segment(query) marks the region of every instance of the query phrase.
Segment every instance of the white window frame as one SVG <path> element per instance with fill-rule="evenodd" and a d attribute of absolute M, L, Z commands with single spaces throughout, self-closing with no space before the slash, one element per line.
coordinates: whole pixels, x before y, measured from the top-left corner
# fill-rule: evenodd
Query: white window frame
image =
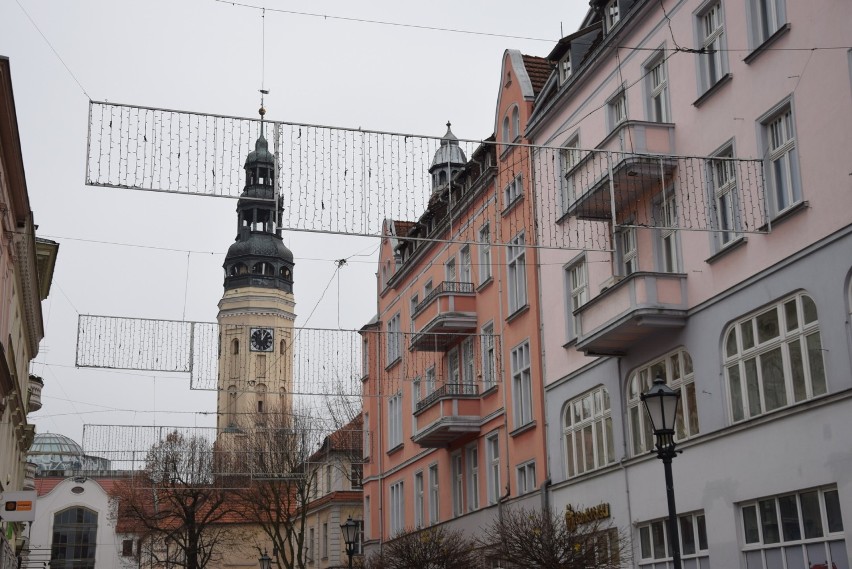
<path fill-rule="evenodd" d="M 454 517 L 459 517 L 465 513 L 464 494 L 465 482 L 464 477 L 463 460 L 461 451 L 460 450 L 451 455 L 451 461 L 453 512 Z"/>
<path fill-rule="evenodd" d="M 389 527 L 391 537 L 395 536 L 405 530 L 405 511 L 404 506 L 405 502 L 404 491 L 404 481 L 400 480 L 390 485 L 389 490 Z"/>
<path fill-rule="evenodd" d="M 572 170 L 579 164 L 581 157 L 581 153 L 579 147 L 579 133 L 574 133 L 559 150 L 560 179 L 562 206 L 563 214 L 573 203 L 577 197 L 573 178 L 571 174 Z"/>
<path fill-rule="evenodd" d="M 609 131 L 611 132 L 617 129 L 620 125 L 628 120 L 628 112 L 626 91 L 622 88 L 607 101 L 607 112 L 609 123 Z"/>
<path fill-rule="evenodd" d="M 671 123 L 670 113 L 669 90 L 668 76 L 664 49 L 661 49 L 653 55 L 644 66 L 646 85 L 647 113 L 648 121 L 660 123 Z"/>
<path fill-rule="evenodd" d="M 659 257 L 659 267 L 661 272 L 676 273 L 680 271 L 679 249 L 678 216 L 678 204 L 674 193 L 670 188 L 659 204 L 658 208 L 662 224 L 657 230 Z"/>
<path fill-rule="evenodd" d="M 629 427 L 632 455 L 638 456 L 648 453 L 655 447 L 649 419 L 641 401 L 641 394 L 650 389 L 656 376 L 660 375 L 672 389 L 680 391 L 681 395 L 675 426 L 675 441 L 680 442 L 701 434 L 697 405 L 697 388 L 695 384 L 695 375 L 691 357 L 685 349 L 677 349 L 635 370 L 628 375 L 627 384 L 627 419 Z"/>
<path fill-rule="evenodd" d="M 802 201 L 802 195 L 799 168 L 794 115 L 791 100 L 787 100 L 759 119 L 763 137 L 765 177 L 772 214 L 776 216 L 790 209 Z"/>
<path fill-rule="evenodd" d="M 569 46 L 565 53 L 559 61 L 558 65 L 560 85 L 568 81 L 573 72 L 571 47 Z"/>
<path fill-rule="evenodd" d="M 580 318 L 573 313 L 589 301 L 589 293 L 587 267 L 585 256 L 565 266 L 567 312 L 566 319 L 568 335 L 569 340 L 576 338 L 581 334 L 582 330 Z"/>
<path fill-rule="evenodd" d="M 734 159 L 734 152 L 733 143 L 729 143 L 713 155 L 714 159 L 708 164 L 708 178 L 710 182 L 710 193 L 711 207 L 713 214 L 712 221 L 714 232 L 714 240 L 717 251 L 729 245 L 743 235 L 740 231 L 741 217 L 739 213 L 739 187 L 737 177 L 737 163 Z"/>
<path fill-rule="evenodd" d="M 508 278 L 507 289 L 509 309 L 509 314 L 511 315 L 527 305 L 527 292 L 525 255 L 526 251 L 525 236 L 523 231 L 512 239 L 506 249 L 507 259 L 507 274 Z"/>
<path fill-rule="evenodd" d="M 414 293 L 410 299 L 410 332 L 414 333 L 416 331 L 414 314 L 415 316 L 417 306 L 419 303 L 419 293 Z"/>
<path fill-rule="evenodd" d="M 629 276 L 639 270 L 636 227 L 630 226 L 622 226 L 616 233 L 616 244 L 618 264 L 621 276 Z"/>
<path fill-rule="evenodd" d="M 424 527 L 424 478 L 423 471 L 421 470 L 414 473 L 414 509 L 415 518 L 414 522 L 416 530 L 417 529 Z"/>
<path fill-rule="evenodd" d="M 488 503 L 493 504 L 498 503 L 501 497 L 500 476 L 500 461 L 499 434 L 496 432 L 486 437 L 486 451 L 488 468 L 487 479 Z"/>
<path fill-rule="evenodd" d="M 827 375 L 823 355 L 821 335 L 816 305 L 808 294 L 800 293 L 782 298 L 768 307 L 754 312 L 739 320 L 727 328 L 723 336 L 724 361 L 730 419 L 735 423 L 800 403 L 828 393 Z M 771 372 L 780 367 L 784 389 Z M 774 326 L 777 326 L 777 336 L 768 336 Z M 771 356 L 776 350 L 778 355 Z"/>
<path fill-rule="evenodd" d="M 440 497 L 439 476 L 439 472 L 437 463 L 433 463 L 428 468 L 429 498 L 429 524 L 434 525 L 440 521 Z"/>
<path fill-rule="evenodd" d="M 315 528 L 311 527 L 308 532 L 307 544 L 306 549 L 306 558 L 309 563 L 314 563 L 315 557 L 314 546 L 315 548 Z"/>
<path fill-rule="evenodd" d="M 615 455 L 610 398 L 606 387 L 600 386 L 567 402 L 563 414 L 563 443 L 566 478 L 572 478 L 607 466 L 615 462 Z"/>
<path fill-rule="evenodd" d="M 461 348 L 461 383 L 465 386 L 463 394 L 475 394 L 474 385 L 475 387 L 475 356 L 474 337 L 469 337 L 462 341 Z"/>
<path fill-rule="evenodd" d="M 748 14 L 750 22 L 750 32 L 751 46 L 754 50 L 759 47 L 773 36 L 778 30 L 782 28 L 787 21 L 785 0 L 749 0 L 748 5 Z"/>
<path fill-rule="evenodd" d="M 529 461 L 517 466 L 516 470 L 517 482 L 517 491 L 518 495 L 522 495 L 534 491 L 536 486 L 535 460 L 531 460 Z"/>
<path fill-rule="evenodd" d="M 400 327 L 401 323 L 400 313 L 396 313 L 388 322 L 387 327 L 387 364 L 388 366 L 400 359 L 402 354 L 401 345 L 402 336 Z"/>
<path fill-rule="evenodd" d="M 483 392 L 496 385 L 497 378 L 496 375 L 496 353 L 494 331 L 494 326 L 493 322 L 488 322 L 481 330 L 482 362 L 482 376 Z"/>
<path fill-rule="evenodd" d="M 460 355 L 458 347 L 454 347 L 447 352 L 447 366 L 446 383 L 458 387 L 461 383 L 461 378 Z"/>
<path fill-rule="evenodd" d="M 479 495 L 480 491 L 479 484 L 479 450 L 477 442 L 467 447 L 466 452 L 465 462 L 467 477 L 467 508 L 468 512 L 474 511 L 479 509 Z"/>
<path fill-rule="evenodd" d="M 388 450 L 391 450 L 402 444 L 402 393 L 398 392 L 388 399 Z"/>
<path fill-rule="evenodd" d="M 520 113 L 518 105 L 514 105 L 511 113 L 512 119 L 512 141 L 519 139 L 521 135 L 520 128 Z"/>
<path fill-rule="evenodd" d="M 800 550 L 796 558 L 815 561 L 819 567 L 838 567 L 833 556 L 834 552 L 838 552 L 837 561 L 846 557 L 845 534 L 841 516 L 841 505 L 836 486 L 826 486 L 766 497 L 739 504 L 739 519 L 741 530 L 742 549 L 747 566 L 771 569 L 775 566 L 769 563 L 769 554 L 781 558 L 788 558 L 794 555 L 793 551 Z"/>
<path fill-rule="evenodd" d="M 639 524 L 637 530 L 639 538 L 639 566 L 652 566 L 656 569 L 666 569 L 673 567 L 669 544 L 670 539 L 667 519 L 659 519 Z M 677 528 L 678 539 L 680 546 L 681 559 L 685 561 L 702 558 L 709 558 L 709 551 L 705 515 L 703 511 L 678 515 Z M 706 560 L 702 562 L 693 561 L 690 567 L 704 566 L 708 564 Z"/>
<path fill-rule="evenodd" d="M 328 523 L 324 521 L 321 526 L 321 559 L 327 559 L 329 550 L 329 544 Z"/>
<path fill-rule="evenodd" d="M 422 388 L 422 384 L 420 376 L 416 376 L 412 381 L 412 412 L 416 412 L 417 408 L 417 404 L 423 399 Z"/>
<path fill-rule="evenodd" d="M 425 389 L 424 396 L 427 396 L 435 391 L 436 387 L 436 369 L 434 365 L 427 368 L 425 373 L 424 386 Z"/>
<path fill-rule="evenodd" d="M 458 274 L 456 260 L 454 256 L 446 261 L 445 266 L 445 280 L 449 282 L 458 282 Z"/>
<path fill-rule="evenodd" d="M 513 412 L 513 424 L 516 429 L 532 423 L 534 419 L 533 414 L 531 362 L 529 341 L 527 340 L 513 349 L 511 354 Z"/>
<path fill-rule="evenodd" d="M 459 275 L 458 280 L 462 283 L 473 283 L 472 274 L 472 263 L 470 247 L 468 244 L 461 247 L 459 254 Z"/>
<path fill-rule="evenodd" d="M 609 0 L 604 7 L 603 15 L 606 27 L 606 32 L 609 33 L 621 19 L 619 0 Z"/>
<path fill-rule="evenodd" d="M 520 173 L 510 181 L 504 189 L 504 203 L 503 210 L 507 209 L 523 196 L 523 175 Z"/>
<path fill-rule="evenodd" d="M 491 256 L 490 229 L 489 224 L 485 224 L 480 228 L 478 233 L 479 241 L 478 247 L 479 269 L 479 280 L 481 285 L 492 278 Z"/>
<path fill-rule="evenodd" d="M 725 29 L 725 16 L 721 0 L 712 0 L 700 8 L 696 13 L 695 23 L 698 48 L 702 52 L 697 55 L 699 63 L 700 83 L 700 94 L 704 93 L 719 82 L 728 72 L 728 66 L 727 47 Z"/>

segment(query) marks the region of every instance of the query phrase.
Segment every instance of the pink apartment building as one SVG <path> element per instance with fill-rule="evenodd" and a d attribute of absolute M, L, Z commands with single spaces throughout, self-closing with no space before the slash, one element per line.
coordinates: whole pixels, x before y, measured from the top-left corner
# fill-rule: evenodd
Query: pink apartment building
<path fill-rule="evenodd" d="M 504 56 L 495 122 L 496 140 L 492 137 L 466 156 L 449 126 L 431 164 L 432 190 L 427 210 L 415 221 L 386 220 L 379 259 L 376 318 L 362 329 L 364 346 L 363 411 L 365 435 L 364 493 L 365 548 L 367 553 L 404 531 L 445 523 L 475 535 L 509 501 L 537 500 L 546 474 L 543 410 L 544 396 L 540 359 L 537 253 L 533 222 L 532 166 L 523 133 L 535 96 L 551 68 L 545 60 L 507 51 Z"/>
<path fill-rule="evenodd" d="M 686 567 L 803 568 L 851 566 L 852 544 L 845 534 L 852 526 L 852 335 L 849 316 L 852 309 L 852 136 L 852 33 L 852 3 L 784 0 L 594 0 L 580 30 L 560 40 L 547 58 L 557 65 L 536 98 L 524 135 L 532 142 L 540 249 L 542 348 L 550 490 L 546 496 L 554 508 L 608 506 L 609 520 L 629 537 L 634 567 L 672 567 L 662 466 L 652 453 L 653 439 L 639 396 L 657 375 L 683 394 L 676 435 L 683 454 L 674 459 L 674 485 L 679 516 L 677 537 Z"/>

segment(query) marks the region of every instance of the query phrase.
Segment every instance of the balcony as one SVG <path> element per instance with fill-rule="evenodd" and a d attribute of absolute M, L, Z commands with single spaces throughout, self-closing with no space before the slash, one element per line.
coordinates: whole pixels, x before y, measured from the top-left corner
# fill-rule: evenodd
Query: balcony
<path fill-rule="evenodd" d="M 29 392 L 27 407 L 29 413 L 35 412 L 41 409 L 42 406 L 41 395 L 44 383 L 41 377 L 34 375 L 30 375 L 29 378 L 28 392 Z"/>
<path fill-rule="evenodd" d="M 473 283 L 445 281 L 440 283 L 416 306 L 412 315 L 416 332 L 412 338 L 410 349 L 416 351 L 444 351 L 464 337 L 477 332 L 476 299 Z"/>
<path fill-rule="evenodd" d="M 674 124 L 640 121 L 626 121 L 605 138 L 595 150 L 583 152 L 578 158 L 576 165 L 565 174 L 566 182 L 570 189 L 569 202 L 566 213 L 582 219 L 599 220 L 612 220 L 613 206 L 616 212 L 632 209 L 627 205 L 638 202 L 657 192 L 669 182 L 678 162 L 674 155 Z"/>
<path fill-rule="evenodd" d="M 424 448 L 443 448 L 460 438 L 479 434 L 481 418 L 479 390 L 477 385 L 465 383 L 449 383 L 441 386 L 418 403 L 414 414 L 416 418 L 416 433 L 411 437 L 412 441 Z"/>
<path fill-rule="evenodd" d="M 687 317 L 687 303 L 686 274 L 638 272 L 628 276 L 575 311 L 574 315 L 580 326 L 576 347 L 588 355 L 624 355 L 632 344 L 664 329 L 684 327 Z"/>

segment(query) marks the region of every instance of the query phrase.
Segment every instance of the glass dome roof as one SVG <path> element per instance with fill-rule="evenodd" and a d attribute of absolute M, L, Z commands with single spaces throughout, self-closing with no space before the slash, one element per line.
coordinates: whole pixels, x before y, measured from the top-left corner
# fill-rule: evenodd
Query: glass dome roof
<path fill-rule="evenodd" d="M 52 433 L 41 433 L 36 435 L 28 453 L 28 461 L 36 464 L 40 473 L 51 473 L 69 471 L 101 471 L 110 469 L 110 461 L 100 457 L 86 455 L 80 445 L 73 440 L 63 435 Z"/>
<path fill-rule="evenodd" d="M 63 455 L 68 455 L 76 457 L 82 457 L 84 453 L 82 447 L 73 440 L 63 435 L 51 433 L 40 433 L 35 436 L 28 455 L 42 455 L 46 454 Z"/>

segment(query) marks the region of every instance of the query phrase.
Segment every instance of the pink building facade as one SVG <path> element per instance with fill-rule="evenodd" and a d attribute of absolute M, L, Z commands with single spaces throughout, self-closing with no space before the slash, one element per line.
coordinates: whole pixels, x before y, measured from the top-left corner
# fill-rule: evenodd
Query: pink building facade
<path fill-rule="evenodd" d="M 636 567 L 670 567 L 663 468 L 651 451 L 654 443 L 639 396 L 658 375 L 683 394 L 676 435 L 683 454 L 673 459 L 683 567 L 788 568 L 849 567 L 852 546 L 852 455 L 846 434 L 852 427 L 852 335 L 849 324 L 852 307 L 852 194 L 849 173 L 852 120 L 852 59 L 847 22 L 852 21 L 852 5 L 844 2 L 804 3 L 791 0 L 595 0 L 580 30 L 562 39 L 547 57 L 557 66 L 538 95 L 525 134 L 532 143 L 540 262 L 542 349 L 550 504 L 557 509 L 608 504 L 612 523 L 627 533 Z"/>
<path fill-rule="evenodd" d="M 507 503 L 538 501 L 547 472 L 544 435 L 544 397 L 540 353 L 537 256 L 532 185 L 532 165 L 523 134 L 536 95 L 551 67 L 545 60 L 507 51 L 504 55 L 495 120 L 495 135 L 466 156 L 448 125 L 430 168 L 432 191 L 427 210 L 415 221 L 386 220 L 379 259 L 377 318 L 362 329 L 364 361 L 363 375 L 365 448 L 364 481 L 365 550 L 368 554 L 402 532 L 442 524 L 476 535 Z"/>

